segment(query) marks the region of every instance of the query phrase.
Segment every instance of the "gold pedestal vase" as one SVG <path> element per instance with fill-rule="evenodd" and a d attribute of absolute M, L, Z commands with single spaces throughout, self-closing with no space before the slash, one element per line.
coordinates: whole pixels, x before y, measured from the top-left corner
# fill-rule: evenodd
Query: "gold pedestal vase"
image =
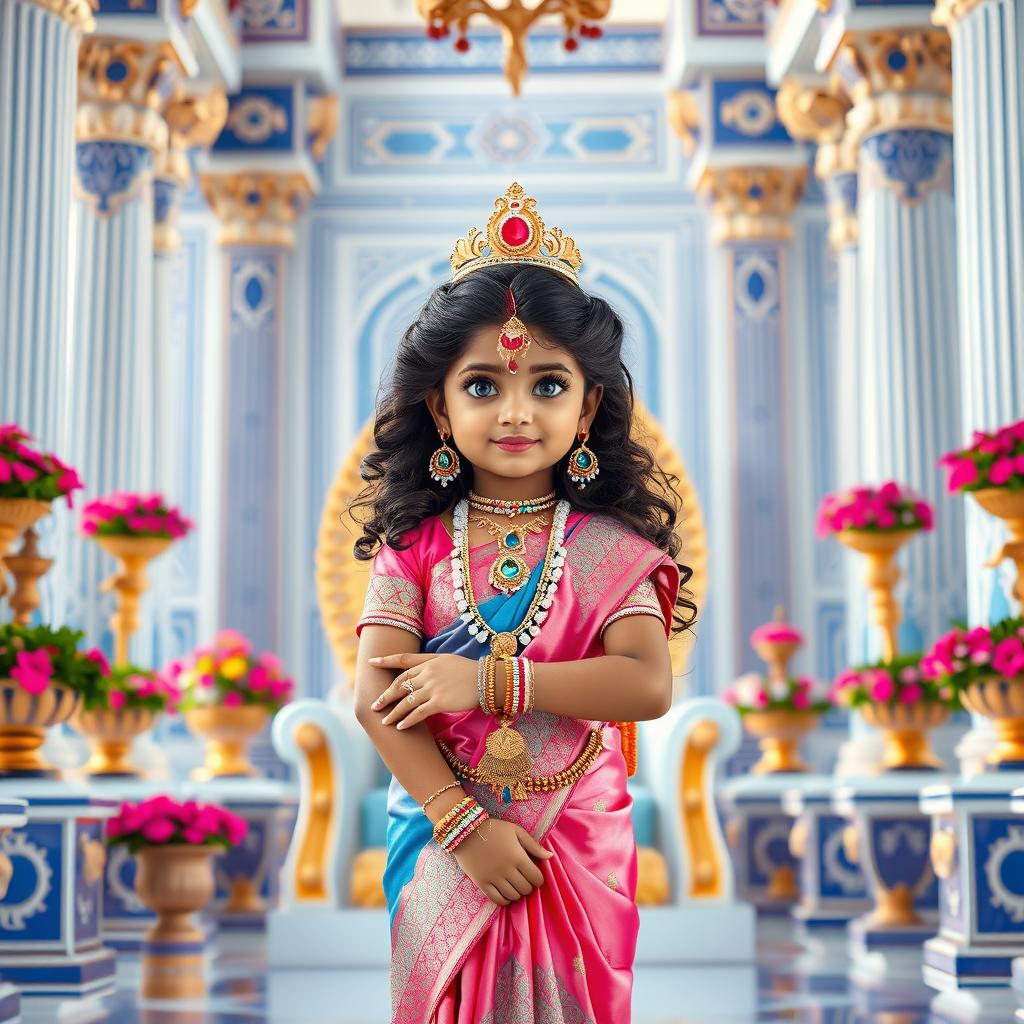
<path fill-rule="evenodd" d="M 997 747 L 988 755 L 987 762 L 998 769 L 1006 770 L 1010 769 L 1019 770 L 1024 768 L 1024 675 L 1008 679 L 993 676 L 971 683 L 961 691 L 961 702 L 968 711 L 991 720 L 997 737 Z"/>
<path fill-rule="evenodd" d="M 205 935 L 193 916 L 213 899 L 215 888 L 212 858 L 219 851 L 212 846 L 171 843 L 164 845 L 147 845 L 138 850 L 135 888 L 140 900 L 157 914 L 157 920 L 146 932 L 141 955 L 142 976 L 140 992 L 143 999 L 184 999 L 204 997 L 207 988 L 204 972 Z"/>
<path fill-rule="evenodd" d="M 1006 523 L 1010 537 L 985 565 L 990 568 L 995 568 L 1005 559 L 1010 558 L 1016 566 L 1017 574 L 1012 591 L 1018 603 L 1018 609 L 1024 611 L 1024 491 L 1013 491 L 1002 488 L 989 488 L 971 492 L 978 505 L 990 514 Z"/>
<path fill-rule="evenodd" d="M 799 744 L 802 738 L 816 726 L 819 716 L 818 712 L 791 710 L 773 710 L 769 711 L 750 711 L 743 714 L 742 721 L 743 727 L 760 742 L 761 757 L 751 770 L 752 774 L 763 775 L 784 772 L 808 772 L 808 767 L 799 754 Z"/>
<path fill-rule="evenodd" d="M 129 758 L 133 741 L 138 736 L 152 728 L 161 713 L 151 708 L 122 708 L 117 710 L 109 709 L 77 710 L 71 724 L 89 740 L 91 755 L 84 768 L 85 773 L 94 776 L 114 776 L 135 777 L 139 774 Z"/>
<path fill-rule="evenodd" d="M 161 554 L 175 542 L 171 538 L 110 535 L 97 535 L 95 539 L 105 551 L 117 558 L 120 563 L 119 571 L 101 584 L 101 591 L 115 590 L 119 606 L 110 620 L 110 625 L 115 638 L 115 664 L 122 665 L 128 662 L 129 639 L 139 626 L 139 608 L 141 595 L 146 591 L 149 582 L 145 571 L 148 563 Z"/>
<path fill-rule="evenodd" d="M 858 710 L 863 720 L 869 725 L 882 731 L 884 747 L 882 766 L 885 770 L 926 770 L 942 768 L 942 761 L 932 752 L 927 731 L 945 723 L 949 719 L 950 709 L 939 704 L 919 701 L 913 704 L 872 703 L 861 705 Z"/>
<path fill-rule="evenodd" d="M 7 593 L 6 572 L 3 562 L 16 538 L 50 512 L 51 508 L 50 503 L 31 499 L 7 498 L 0 498 L 0 598 Z"/>
<path fill-rule="evenodd" d="M 0 778 L 33 777 L 58 778 L 61 772 L 46 762 L 40 753 L 48 729 L 69 720 L 79 705 L 81 694 L 62 683 L 53 682 L 40 694 L 29 694 L 14 679 L 0 679 Z"/>
<path fill-rule="evenodd" d="M 204 780 L 225 777 L 251 777 L 259 774 L 249 760 L 248 752 L 249 744 L 266 726 L 270 717 L 270 710 L 264 705 L 243 705 L 236 707 L 215 706 L 192 708 L 184 712 L 184 719 L 189 729 L 206 741 L 204 764 L 192 772 L 193 779 Z"/>

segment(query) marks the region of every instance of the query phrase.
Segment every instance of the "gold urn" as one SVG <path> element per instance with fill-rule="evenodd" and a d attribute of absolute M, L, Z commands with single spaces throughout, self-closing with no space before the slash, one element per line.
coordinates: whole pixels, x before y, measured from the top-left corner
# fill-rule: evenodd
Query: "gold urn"
<path fill-rule="evenodd" d="M 799 755 L 799 744 L 805 734 L 812 730 L 818 722 L 819 713 L 812 711 L 777 709 L 764 711 L 748 711 L 742 715 L 742 726 L 759 741 L 761 757 L 751 770 L 752 774 L 760 775 L 787 772 L 806 772 L 809 768 Z"/>
<path fill-rule="evenodd" d="M 160 713 L 152 708 L 122 708 L 117 710 L 104 708 L 89 710 L 79 709 L 70 723 L 89 740 L 91 756 L 83 769 L 87 774 L 95 776 L 137 776 L 138 772 L 129 759 L 132 743 L 135 738 L 153 727 Z"/>
<path fill-rule="evenodd" d="M 223 777 L 255 776 L 259 774 L 249 760 L 248 748 L 253 738 L 265 728 L 270 717 L 270 710 L 264 705 L 254 704 L 235 707 L 215 706 L 191 708 L 183 713 L 188 729 L 206 741 L 204 764 L 193 771 L 192 776 L 197 781 Z"/>
<path fill-rule="evenodd" d="M 53 682 L 39 694 L 29 694 L 14 679 L 0 679 L 0 777 L 59 777 L 60 772 L 45 761 L 39 750 L 43 743 L 48 729 L 69 720 L 80 704 L 81 694 L 61 682 Z"/>
<path fill-rule="evenodd" d="M 882 765 L 885 770 L 928 770 L 942 767 L 942 762 L 931 749 L 927 731 L 946 723 L 950 713 L 948 708 L 939 704 L 919 701 L 913 704 L 869 703 L 858 708 L 862 718 L 869 725 L 882 730 L 884 747 Z"/>
<path fill-rule="evenodd" d="M 146 999 L 177 999 L 202 997 L 206 992 L 201 953 L 174 954 L 173 950 L 199 946 L 205 938 L 193 915 L 211 901 L 215 892 L 212 858 L 218 850 L 212 846 L 170 843 L 163 845 L 144 845 L 138 852 L 135 888 L 140 900 L 157 914 L 157 920 L 147 931 L 145 938 L 147 948 L 142 957 L 141 995 Z"/>
<path fill-rule="evenodd" d="M 9 552 L 15 540 L 25 531 L 50 512 L 51 506 L 49 502 L 31 499 L 9 498 L 0 498 L 0 597 L 6 593 L 5 568 L 3 559 Z"/>
<path fill-rule="evenodd" d="M 1024 675 L 1008 679 L 992 676 L 972 683 L 961 691 L 961 702 L 966 709 L 992 721 L 998 742 L 996 747 L 987 758 L 988 763 L 998 767 L 1024 764 Z"/>
<path fill-rule="evenodd" d="M 1005 521 L 1010 537 L 985 565 L 990 568 L 995 568 L 1004 559 L 1010 558 L 1016 566 L 1017 575 L 1013 588 L 1013 593 L 1021 609 L 1024 610 L 1024 491 L 1001 488 L 986 488 L 971 493 L 978 505 L 992 516 Z"/>

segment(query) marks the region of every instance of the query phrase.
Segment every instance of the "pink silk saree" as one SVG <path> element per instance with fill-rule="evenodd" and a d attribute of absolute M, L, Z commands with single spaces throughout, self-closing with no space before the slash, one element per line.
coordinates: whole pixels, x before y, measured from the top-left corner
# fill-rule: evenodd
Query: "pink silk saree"
<path fill-rule="evenodd" d="M 614 726 L 536 711 L 516 719 L 538 775 L 561 771 L 579 755 L 592 728 L 604 727 L 604 746 L 593 766 L 573 785 L 513 802 L 467 780 L 462 785 L 494 816 L 518 823 L 555 855 L 538 863 L 546 883 L 505 908 L 495 905 L 462 871 L 455 859 L 432 841 L 430 820 L 394 777 L 389 790 L 388 861 L 384 879 L 391 920 L 393 1024 L 623 1024 L 630 1019 L 633 961 L 640 922 L 636 904 L 637 858 L 619 729 Z M 666 554 L 608 516 L 572 513 L 567 524 L 565 567 L 547 620 L 523 653 L 538 662 L 578 660 L 604 654 L 601 632 L 610 621 L 627 614 L 653 614 L 670 624 L 679 582 L 677 565 Z M 408 535 L 412 547 L 400 552 L 386 546 L 377 554 L 360 628 L 373 622 L 401 626 L 423 637 L 422 649 L 479 658 L 486 651 L 467 631 L 454 602 L 449 558 L 453 542 L 440 518 L 434 516 Z M 525 558 L 537 571 L 523 590 L 506 598 L 490 587 L 487 577 L 497 542 L 477 546 L 470 552 L 474 589 L 482 614 L 496 628 L 502 614 L 515 618 L 520 607 L 506 602 L 528 602 L 543 558 L 545 538 L 529 535 Z M 478 710 L 433 715 L 426 721 L 434 737 L 446 742 L 463 761 L 476 765 L 497 719 Z"/>

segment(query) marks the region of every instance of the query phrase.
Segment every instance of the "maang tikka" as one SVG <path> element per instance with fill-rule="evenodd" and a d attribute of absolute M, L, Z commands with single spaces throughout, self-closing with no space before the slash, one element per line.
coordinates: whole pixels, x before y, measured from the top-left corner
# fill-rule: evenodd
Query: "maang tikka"
<path fill-rule="evenodd" d="M 439 425 L 438 430 L 441 440 L 441 446 L 432 454 L 429 465 L 430 476 L 444 487 L 458 476 L 460 471 L 460 464 L 458 454 L 446 444 L 449 433 Z"/>
<path fill-rule="evenodd" d="M 501 329 L 498 342 L 498 352 L 505 362 L 509 372 L 515 375 L 519 366 L 518 360 L 525 356 L 531 341 L 527 326 L 517 317 L 516 302 L 510 285 L 507 290 L 506 303 L 506 313 L 508 318 Z"/>

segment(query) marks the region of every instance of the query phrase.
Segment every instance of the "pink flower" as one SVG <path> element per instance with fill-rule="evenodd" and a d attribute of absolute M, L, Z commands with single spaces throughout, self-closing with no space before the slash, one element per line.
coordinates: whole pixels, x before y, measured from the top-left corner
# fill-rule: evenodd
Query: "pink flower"
<path fill-rule="evenodd" d="M 917 501 L 913 507 L 913 515 L 920 521 L 922 530 L 931 531 L 934 527 L 934 513 L 931 505 L 924 501 Z"/>
<path fill-rule="evenodd" d="M 883 509 L 878 514 L 876 518 L 876 525 L 881 528 L 886 529 L 896 526 L 896 515 L 889 509 Z"/>
<path fill-rule="evenodd" d="M 241 693 L 237 691 L 230 691 L 224 694 L 223 701 L 224 706 L 229 707 L 237 707 L 243 705 L 243 698 Z"/>
<path fill-rule="evenodd" d="M 887 504 L 893 504 L 898 503 L 903 499 L 903 495 L 899 486 L 895 481 L 886 481 L 881 487 L 879 491 L 879 496 L 881 500 Z"/>
<path fill-rule="evenodd" d="M 275 655 L 269 652 L 264 652 L 259 655 L 257 662 L 262 666 L 272 675 L 280 674 L 282 666 L 280 659 Z"/>
<path fill-rule="evenodd" d="M 175 823 L 165 817 L 154 817 L 142 824 L 141 830 L 145 839 L 153 843 L 164 843 L 168 841 L 177 829 Z"/>
<path fill-rule="evenodd" d="M 988 481 L 997 486 L 1001 486 L 1007 483 L 1014 474 L 1014 464 L 1013 459 L 1005 456 L 995 460 L 995 461 L 988 471 Z"/>
<path fill-rule="evenodd" d="M 949 477 L 947 481 L 948 492 L 953 493 L 975 483 L 979 477 L 977 466 L 970 458 L 964 458 L 954 464 L 950 468 Z"/>
<path fill-rule="evenodd" d="M 907 684 L 917 683 L 920 674 L 918 668 L 914 666 L 905 666 L 899 673 L 899 678 L 902 683 Z"/>
<path fill-rule="evenodd" d="M 1024 644 L 1019 637 L 1008 637 L 995 646 L 992 659 L 992 666 L 1003 678 L 1012 678 L 1024 673 Z"/>
<path fill-rule="evenodd" d="M 869 683 L 869 692 L 871 699 L 877 702 L 887 702 L 893 697 L 894 687 L 891 677 L 885 671 L 877 670 L 871 673 L 871 680 Z"/>
<path fill-rule="evenodd" d="M 754 696 L 754 704 L 760 707 L 768 706 L 769 701 L 769 695 L 765 689 L 759 689 Z"/>
<path fill-rule="evenodd" d="M 182 836 L 187 843 L 198 845 L 204 843 L 207 837 L 207 833 L 201 829 L 194 826 L 190 826 L 183 829 Z"/>
<path fill-rule="evenodd" d="M 286 679 L 272 681 L 270 685 L 270 696 L 276 701 L 287 699 L 293 688 L 292 680 Z"/>
<path fill-rule="evenodd" d="M 108 695 L 108 702 L 112 710 L 119 710 L 125 705 L 127 698 L 126 694 L 122 691 L 115 690 L 110 692 Z"/>
<path fill-rule="evenodd" d="M 39 476 L 38 472 L 32 467 L 20 462 L 15 461 L 11 466 L 11 470 L 14 476 L 19 482 L 26 483 L 33 481 Z"/>
<path fill-rule="evenodd" d="M 225 629 L 218 632 L 214 639 L 214 647 L 224 651 L 237 652 L 243 654 L 248 654 L 251 648 L 249 641 L 242 633 L 231 629 Z"/>
<path fill-rule="evenodd" d="M 17 654 L 16 665 L 10 669 L 10 677 L 17 680 L 23 690 L 32 695 L 40 694 L 48 688 L 53 671 L 53 667 L 50 656 L 45 650 L 31 652 L 21 651 Z"/>
<path fill-rule="evenodd" d="M 110 675 L 110 666 L 103 652 L 97 648 L 93 648 L 86 652 L 85 657 L 86 660 L 96 664 L 99 668 L 101 675 L 106 676 Z"/>
<path fill-rule="evenodd" d="M 250 670 L 248 680 L 250 689 L 257 692 L 261 690 L 269 688 L 271 682 L 269 674 L 264 666 L 257 664 Z"/>
<path fill-rule="evenodd" d="M 792 696 L 792 702 L 794 707 L 800 710 L 808 708 L 811 702 L 808 691 L 803 689 L 797 689 Z"/>
<path fill-rule="evenodd" d="M 738 696 L 733 688 L 729 688 L 723 692 L 722 697 L 723 701 L 731 706 L 735 706 L 738 701 Z"/>
<path fill-rule="evenodd" d="M 903 687 L 899 694 L 899 699 L 902 704 L 913 704 L 918 702 L 923 696 L 923 690 L 918 684 L 914 683 Z"/>

